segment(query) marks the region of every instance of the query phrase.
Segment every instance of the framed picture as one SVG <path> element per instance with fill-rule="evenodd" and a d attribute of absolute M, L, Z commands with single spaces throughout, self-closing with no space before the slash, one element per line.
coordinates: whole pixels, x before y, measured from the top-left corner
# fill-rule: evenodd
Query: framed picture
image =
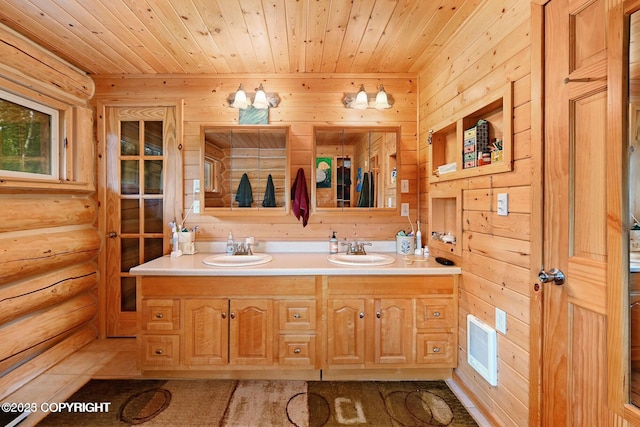
<path fill-rule="evenodd" d="M 332 184 L 332 158 L 328 157 L 317 157 L 316 160 L 316 188 L 331 188 Z"/>

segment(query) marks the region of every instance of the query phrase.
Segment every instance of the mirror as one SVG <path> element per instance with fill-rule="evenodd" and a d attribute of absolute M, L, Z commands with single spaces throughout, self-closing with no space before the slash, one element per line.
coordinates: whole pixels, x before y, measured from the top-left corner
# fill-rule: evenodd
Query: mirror
<path fill-rule="evenodd" d="M 629 21 L 629 67 L 628 71 L 629 81 L 628 123 L 629 163 L 629 202 L 630 222 L 629 263 L 630 267 L 629 278 L 629 293 L 630 349 L 630 402 L 640 407 L 640 388 L 635 384 L 640 384 L 640 224 L 637 220 L 640 216 L 640 164 L 640 11 L 631 14 Z"/>
<path fill-rule="evenodd" d="M 262 127 L 252 126 L 250 127 L 207 127 L 203 129 L 204 144 L 201 177 L 203 189 L 201 202 L 205 209 L 214 208 L 221 210 L 272 210 L 286 212 L 289 191 L 287 186 L 288 178 L 287 156 L 288 144 L 288 127 Z"/>
<path fill-rule="evenodd" d="M 311 198 L 316 211 L 333 210 L 350 211 L 380 209 L 397 210 L 397 191 L 396 180 L 399 168 L 399 128 L 361 128 L 323 127 L 314 129 L 315 152 L 313 172 Z"/>

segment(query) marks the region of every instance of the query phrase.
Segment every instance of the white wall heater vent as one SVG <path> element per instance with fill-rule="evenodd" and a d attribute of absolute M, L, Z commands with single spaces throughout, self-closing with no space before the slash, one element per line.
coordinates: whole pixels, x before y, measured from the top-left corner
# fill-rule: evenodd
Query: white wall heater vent
<path fill-rule="evenodd" d="M 493 386 L 497 386 L 497 337 L 496 330 L 490 327 L 475 316 L 469 314 L 467 317 L 467 346 L 468 364 L 472 367 Z"/>

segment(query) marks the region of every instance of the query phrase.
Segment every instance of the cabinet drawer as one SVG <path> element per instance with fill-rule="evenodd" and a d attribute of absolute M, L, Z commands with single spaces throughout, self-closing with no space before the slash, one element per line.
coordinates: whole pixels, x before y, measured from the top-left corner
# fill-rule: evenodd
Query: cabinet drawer
<path fill-rule="evenodd" d="M 315 300 L 282 300 L 278 302 L 279 306 L 279 330 L 304 330 L 311 331 L 316 329 L 316 304 Z"/>
<path fill-rule="evenodd" d="M 179 345 L 180 339 L 178 335 L 143 335 L 138 338 L 141 340 L 141 363 L 143 367 L 170 366 L 177 366 L 179 363 Z"/>
<path fill-rule="evenodd" d="M 418 299 L 416 303 L 416 323 L 418 328 L 452 328 L 455 323 L 455 319 L 453 299 L 427 298 L 422 299 Z"/>
<path fill-rule="evenodd" d="M 179 329 L 180 301 L 177 299 L 147 299 L 142 301 L 142 330 L 175 330 Z"/>
<path fill-rule="evenodd" d="M 279 365 L 313 366 L 315 363 L 315 355 L 316 343 L 314 335 L 280 335 L 279 340 Z"/>
<path fill-rule="evenodd" d="M 442 334 L 417 334 L 416 341 L 417 339 L 417 363 L 426 363 L 433 364 L 442 363 L 451 364 L 455 362 L 454 343 L 454 335 L 449 333 L 444 333 Z"/>

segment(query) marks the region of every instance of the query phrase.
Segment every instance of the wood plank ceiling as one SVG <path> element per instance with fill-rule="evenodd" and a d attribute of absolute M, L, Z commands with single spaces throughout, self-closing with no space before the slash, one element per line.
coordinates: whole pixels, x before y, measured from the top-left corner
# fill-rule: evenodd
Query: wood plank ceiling
<path fill-rule="evenodd" d="M 433 61 L 436 52 L 462 25 L 471 15 L 487 3 L 474 0 L 1 0 L 0 5 L 0 21 L 91 75 L 150 74 L 276 74 L 299 73 L 389 73 L 418 72 Z"/>

